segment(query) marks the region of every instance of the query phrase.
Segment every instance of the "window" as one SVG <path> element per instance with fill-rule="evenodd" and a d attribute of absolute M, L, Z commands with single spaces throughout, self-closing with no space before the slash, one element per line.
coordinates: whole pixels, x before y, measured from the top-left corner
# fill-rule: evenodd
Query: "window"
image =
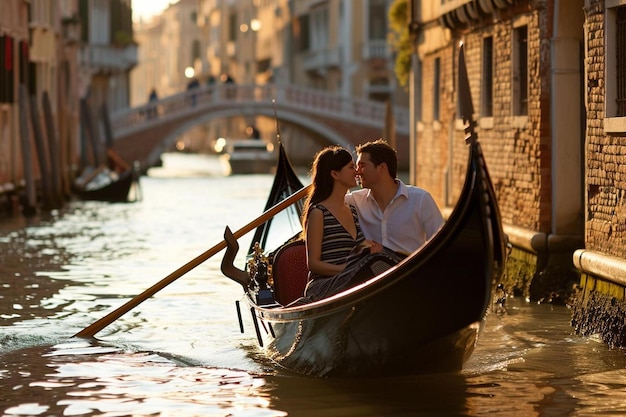
<path fill-rule="evenodd" d="M 304 15 L 299 17 L 295 20 L 292 28 L 293 32 L 294 44 L 296 52 L 302 52 L 310 50 L 309 27 L 309 15 Z"/>
<path fill-rule="evenodd" d="M 271 64 L 271 58 L 265 58 L 267 59 L 258 60 L 257 63 L 257 73 L 263 73 L 270 70 Z"/>
<path fill-rule="evenodd" d="M 623 135 L 626 130 L 626 17 L 626 0 L 614 0 L 606 3 L 605 15 L 604 66 L 605 83 L 604 92 L 605 107 L 604 132 L 610 134 Z M 590 83 L 591 88 L 594 85 Z"/>
<path fill-rule="evenodd" d="M 15 98 L 14 95 L 14 79 L 15 69 L 20 70 L 19 69 L 13 59 L 14 55 L 13 51 L 16 45 L 13 38 L 7 35 L 0 35 L 0 103 L 13 103 Z"/>
<path fill-rule="evenodd" d="M 191 58 L 192 64 L 196 61 L 194 60 L 200 59 L 201 49 L 200 41 L 196 39 L 192 41 L 191 50 Z"/>
<path fill-rule="evenodd" d="M 626 6 L 622 6 L 615 9 L 616 15 L 616 29 L 615 33 L 616 43 L 616 49 L 615 53 L 616 57 L 616 102 L 616 117 L 626 117 Z"/>
<path fill-rule="evenodd" d="M 371 0 L 369 7 L 369 40 L 385 40 L 387 35 L 387 17 L 386 0 Z"/>
<path fill-rule="evenodd" d="M 512 56 L 513 64 L 513 80 L 512 84 L 513 88 L 513 113 L 515 116 L 528 115 L 528 30 L 527 26 L 522 26 L 515 29 L 513 33 L 513 52 Z"/>
<path fill-rule="evenodd" d="M 493 37 L 490 36 L 483 39 L 482 76 L 481 112 L 481 116 L 486 117 L 493 117 Z"/>
<path fill-rule="evenodd" d="M 309 27 L 310 31 L 310 49 L 316 51 L 327 50 L 329 43 L 329 11 L 327 7 L 320 7 L 311 11 L 310 18 L 310 23 Z"/>
<path fill-rule="evenodd" d="M 55 9 L 56 5 L 52 2 L 44 0 L 33 0 L 31 7 L 32 21 L 42 26 L 53 27 L 54 25 L 54 21 Z"/>
<path fill-rule="evenodd" d="M 436 58 L 434 63 L 433 92 L 433 120 L 436 121 L 440 119 L 440 75 L 441 68 L 440 58 Z"/>
<path fill-rule="evenodd" d="M 239 27 L 237 23 L 237 17 L 236 13 L 231 13 L 229 16 L 229 33 L 228 40 L 232 42 L 236 41 L 237 35 L 237 33 L 239 29 Z"/>

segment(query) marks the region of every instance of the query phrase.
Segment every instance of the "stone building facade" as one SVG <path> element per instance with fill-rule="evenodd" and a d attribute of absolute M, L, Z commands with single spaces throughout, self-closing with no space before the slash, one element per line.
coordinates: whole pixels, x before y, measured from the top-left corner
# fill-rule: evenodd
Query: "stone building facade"
<path fill-rule="evenodd" d="M 75 81 L 78 75 L 78 35 L 79 23 L 76 18 L 78 3 L 74 0 L 66 0 L 55 2 L 36 0 L 27 2 L 18 0 L 7 0 L 2 2 L 2 12 L 0 16 L 0 215 L 21 211 L 26 214 L 33 214 L 40 205 L 47 209 L 58 207 L 61 201 L 69 192 L 69 179 L 76 160 L 77 104 L 78 92 Z M 54 129 L 46 129 L 46 116 L 54 125 Z M 53 141 L 58 152 L 53 154 L 48 148 L 52 146 Z"/>
<path fill-rule="evenodd" d="M 574 306 L 573 324 L 577 332 L 584 335 L 597 334 L 611 347 L 625 347 L 626 345 L 626 228 L 626 0 L 586 0 L 585 5 L 586 20 L 585 24 L 586 78 L 585 98 L 587 107 L 586 120 L 587 130 L 585 147 L 586 161 L 586 191 L 585 246 L 574 253 L 574 262 L 581 275 L 581 290 Z"/>
<path fill-rule="evenodd" d="M 71 195 L 71 184 L 81 167 L 84 148 L 82 142 L 79 99 L 88 98 L 96 110 L 106 101 L 111 111 L 128 108 L 128 72 L 136 62 L 136 44 L 132 41 L 131 0 L 3 0 L 0 19 L 0 215 L 21 211 L 28 215 L 60 207 Z"/>
<path fill-rule="evenodd" d="M 414 138 L 414 182 L 431 190 L 444 207 L 452 207 L 458 196 L 465 165 L 462 127 L 456 107 L 457 54 L 459 41 L 465 44 L 468 72 L 478 126 L 477 130 L 497 194 L 504 228 L 512 246 L 503 285 L 508 291 L 535 300 L 567 301 L 573 308 L 572 325 L 580 335 L 598 334 L 611 346 L 626 347 L 626 127 L 626 0 L 443 0 L 437 3 L 408 0 L 416 57 L 413 68 L 416 120 Z"/>
<path fill-rule="evenodd" d="M 572 264 L 572 252 L 584 245 L 584 216 L 583 144 L 584 138 L 582 56 L 584 14 L 582 0 L 569 2 L 511 0 L 481 1 L 446 0 L 434 5 L 429 2 L 413 2 L 413 13 L 416 60 L 414 70 L 420 77 L 415 80 L 414 94 L 416 115 L 413 182 L 430 190 L 440 204 L 449 211 L 458 198 L 465 173 L 467 150 L 464 143 L 463 125 L 457 110 L 457 88 L 458 44 L 463 41 L 466 51 L 466 60 L 479 136 L 497 194 L 504 228 L 512 245 L 504 284 L 509 292 L 536 300 L 567 296 L 578 279 Z"/>

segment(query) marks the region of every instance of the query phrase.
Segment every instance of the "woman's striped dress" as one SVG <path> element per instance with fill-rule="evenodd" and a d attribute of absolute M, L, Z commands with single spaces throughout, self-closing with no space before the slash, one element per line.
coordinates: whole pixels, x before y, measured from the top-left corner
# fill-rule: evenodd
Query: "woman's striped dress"
<path fill-rule="evenodd" d="M 350 207 L 356 227 L 357 234 L 355 240 L 350 234 L 332 214 L 327 208 L 322 205 L 314 205 L 311 209 L 320 209 L 323 213 L 323 221 L 324 227 L 321 254 L 321 260 L 336 265 L 340 265 L 346 263 L 347 257 L 356 245 L 363 241 L 364 237 L 359 224 L 357 212 L 355 206 Z M 327 290 L 325 283 L 327 282 L 329 277 L 313 273 L 310 273 L 308 283 L 305 292 L 305 296 L 315 300 L 323 297 Z"/>

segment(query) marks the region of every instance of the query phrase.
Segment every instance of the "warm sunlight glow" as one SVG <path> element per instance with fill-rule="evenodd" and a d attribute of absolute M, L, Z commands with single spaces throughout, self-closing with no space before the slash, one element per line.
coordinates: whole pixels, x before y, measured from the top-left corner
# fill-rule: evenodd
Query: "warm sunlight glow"
<path fill-rule="evenodd" d="M 144 21 L 149 20 L 153 17 L 160 14 L 171 4 L 177 3 L 180 0 L 132 0 L 132 9 L 133 21 L 139 21 L 139 19 L 143 19 Z"/>
<path fill-rule="evenodd" d="M 226 139 L 219 137 L 215 143 L 214 148 L 215 152 L 220 153 L 224 150 L 226 143 Z"/>

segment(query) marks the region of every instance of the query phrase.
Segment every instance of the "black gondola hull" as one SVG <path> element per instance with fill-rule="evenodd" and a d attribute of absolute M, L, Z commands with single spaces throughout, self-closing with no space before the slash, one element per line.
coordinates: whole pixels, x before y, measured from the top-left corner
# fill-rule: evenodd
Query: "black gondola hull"
<path fill-rule="evenodd" d="M 472 143 L 466 182 L 459 203 L 442 229 L 428 244 L 388 271 L 358 286 L 325 300 L 294 307 L 263 307 L 256 304 L 252 293 L 246 297 L 260 327 L 267 355 L 285 369 L 312 376 L 384 376 L 460 370 L 474 349 L 480 326 L 485 317 L 491 298 L 492 289 L 501 272 L 505 254 L 498 210 L 479 145 Z"/>
<path fill-rule="evenodd" d="M 74 194 L 78 196 L 81 200 L 94 201 L 117 202 L 129 202 L 129 194 L 132 186 L 138 182 L 137 177 L 134 170 L 130 169 L 121 174 L 113 181 L 101 187 L 90 189 L 74 185 L 73 190 Z"/>

